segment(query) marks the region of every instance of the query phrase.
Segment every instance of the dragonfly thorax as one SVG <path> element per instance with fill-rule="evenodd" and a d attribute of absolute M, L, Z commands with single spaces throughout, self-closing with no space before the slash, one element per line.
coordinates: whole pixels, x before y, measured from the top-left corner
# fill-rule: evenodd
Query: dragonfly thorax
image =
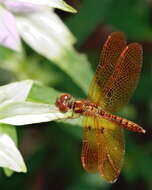
<path fill-rule="evenodd" d="M 74 105 L 73 110 L 75 113 L 79 113 L 87 116 L 91 116 L 96 115 L 100 113 L 101 109 L 98 105 L 94 103 L 89 100 L 78 100 L 74 102 Z"/>

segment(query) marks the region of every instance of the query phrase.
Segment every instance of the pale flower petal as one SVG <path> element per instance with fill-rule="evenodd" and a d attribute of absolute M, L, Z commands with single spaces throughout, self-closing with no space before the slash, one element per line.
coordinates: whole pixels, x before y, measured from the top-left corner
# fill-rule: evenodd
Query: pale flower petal
<path fill-rule="evenodd" d="M 15 144 L 12 140 L 8 135 L 4 133 L 0 133 L 0 167 L 3 167 L 8 168 L 17 172 L 25 172 L 27 171 L 26 167 L 24 163 L 24 161 L 20 153 Z"/>
<path fill-rule="evenodd" d="M 14 16 L 8 11 L 1 6 L 0 7 L 0 44 L 8 48 L 10 48 L 17 51 L 21 51 L 21 44 L 19 35 L 17 30 Z"/>
<path fill-rule="evenodd" d="M 72 112 L 70 111 L 66 113 L 61 113 L 57 107 L 53 104 L 52 105 L 44 103 L 38 103 L 27 101 L 29 95 L 32 90 L 33 84 L 37 85 L 38 84 L 31 80 L 24 80 L 26 81 L 16 82 L 0 87 L 0 123 L 15 125 L 22 125 L 35 123 L 46 122 L 59 119 L 65 119 L 71 117 L 72 117 Z M 48 92 L 52 93 L 55 94 L 55 92 L 51 91 Z M 39 88 L 42 88 L 40 85 Z M 39 90 L 40 93 L 40 89 Z"/>
<path fill-rule="evenodd" d="M 38 103 L 26 102 L 12 102 L 14 103 L 9 103 L 2 106 L 1 104 L 0 107 L 0 123 L 2 123 L 14 125 L 23 125 L 35 123 L 46 122 L 59 119 L 65 119 L 71 117 L 72 117 L 72 112 L 62 113 L 61 113 L 55 105 L 42 104 Z"/>
<path fill-rule="evenodd" d="M 43 7 L 36 4 L 34 4 L 23 2 L 23 3 L 16 1 L 18 2 L 10 0 L 5 0 L 3 3 L 7 9 L 8 10 L 12 12 L 13 13 L 22 13 L 20 14 L 25 13 L 23 14 L 27 13 L 31 13 L 37 11 L 43 10 L 43 9 L 47 7 Z"/>
<path fill-rule="evenodd" d="M 25 41 L 36 51 L 49 59 L 54 60 L 58 58 L 58 57 L 62 57 L 64 53 L 64 50 L 70 48 L 72 49 L 72 46 L 75 41 L 75 39 L 72 35 L 68 29 L 62 22 L 56 14 L 52 12 L 40 12 L 38 13 L 30 14 L 25 17 L 22 16 L 16 17 L 17 21 L 17 26 L 20 34 Z"/>
<path fill-rule="evenodd" d="M 31 89 L 34 82 L 31 80 L 26 80 L 24 81 L 11 83 L 7 85 L 5 85 L 0 87 L 0 105 L 1 107 L 3 103 L 4 104 L 9 101 L 10 102 L 21 101 L 25 101 Z"/>
<path fill-rule="evenodd" d="M 34 5 L 44 6 L 47 7 L 58 8 L 62 10 L 74 13 L 78 12 L 77 11 L 69 5 L 62 0 L 14 0 L 15 2 L 24 3 L 30 3 Z"/>

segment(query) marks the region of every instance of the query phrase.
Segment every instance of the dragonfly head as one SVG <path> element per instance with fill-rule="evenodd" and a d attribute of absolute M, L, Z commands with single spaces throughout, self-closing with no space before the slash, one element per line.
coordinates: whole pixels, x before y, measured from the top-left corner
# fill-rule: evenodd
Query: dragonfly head
<path fill-rule="evenodd" d="M 57 108 L 58 107 L 61 112 L 67 112 L 70 108 L 71 110 L 74 101 L 72 96 L 70 94 L 66 93 L 64 94 L 62 94 L 58 99 L 57 97 L 56 104 Z"/>

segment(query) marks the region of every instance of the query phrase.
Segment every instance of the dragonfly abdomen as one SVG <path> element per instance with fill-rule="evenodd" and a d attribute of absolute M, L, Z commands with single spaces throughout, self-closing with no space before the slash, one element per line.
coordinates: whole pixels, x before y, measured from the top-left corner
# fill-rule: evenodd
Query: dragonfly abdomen
<path fill-rule="evenodd" d="M 131 131 L 141 133 L 145 133 L 145 131 L 142 127 L 135 123 L 119 116 L 114 115 L 110 113 L 103 111 L 102 110 L 100 115 L 104 118 L 113 122 L 117 123 L 124 128 L 125 128 Z"/>

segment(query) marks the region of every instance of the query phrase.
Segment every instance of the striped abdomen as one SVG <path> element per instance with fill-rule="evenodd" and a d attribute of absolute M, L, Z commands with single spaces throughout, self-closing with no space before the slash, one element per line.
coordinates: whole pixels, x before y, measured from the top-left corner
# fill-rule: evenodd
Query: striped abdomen
<path fill-rule="evenodd" d="M 133 122 L 118 116 L 108 113 L 104 111 L 101 111 L 100 115 L 104 118 L 111 121 L 115 122 L 124 128 L 125 128 L 131 131 L 140 133 L 144 133 L 146 132 L 142 127 L 137 124 Z"/>

